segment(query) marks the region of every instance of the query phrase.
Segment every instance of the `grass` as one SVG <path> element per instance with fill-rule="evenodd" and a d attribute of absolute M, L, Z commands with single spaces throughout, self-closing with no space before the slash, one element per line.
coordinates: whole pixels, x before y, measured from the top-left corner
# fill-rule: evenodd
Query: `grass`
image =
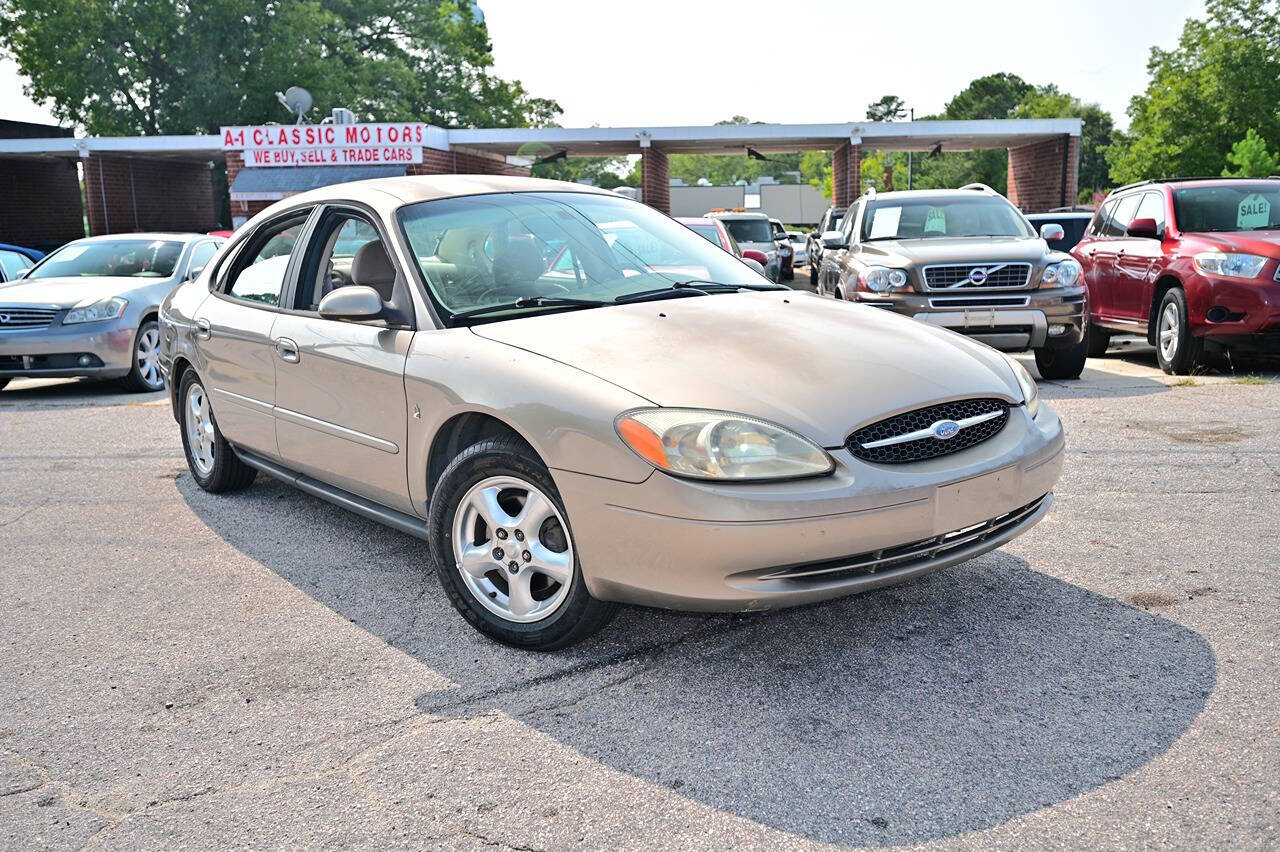
<path fill-rule="evenodd" d="M 1269 380 L 1255 374 L 1251 374 L 1236 377 L 1231 380 L 1233 384 L 1244 385 L 1267 385 L 1271 383 Z"/>
<path fill-rule="evenodd" d="M 1196 387 L 1201 384 L 1193 378 L 1188 376 L 1186 377 L 1180 378 L 1171 383 L 1171 387 Z"/>

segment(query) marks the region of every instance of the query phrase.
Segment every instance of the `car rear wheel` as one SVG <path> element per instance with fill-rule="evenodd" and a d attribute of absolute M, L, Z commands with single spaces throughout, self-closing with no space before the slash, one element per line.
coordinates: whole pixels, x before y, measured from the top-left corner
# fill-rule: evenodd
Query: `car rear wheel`
<path fill-rule="evenodd" d="M 606 625 L 617 612 L 617 605 L 593 599 L 586 588 L 566 511 L 548 470 L 527 445 L 512 436 L 484 440 L 461 452 L 445 470 L 433 491 L 429 510 L 430 548 L 437 575 L 454 606 L 471 625 L 495 640 L 525 649 L 552 650 L 580 642 Z"/>
<path fill-rule="evenodd" d="M 158 321 L 152 319 L 142 323 L 138 330 L 134 341 L 132 366 L 129 373 L 121 380 L 121 384 L 126 390 L 134 392 L 154 392 L 164 389 L 164 380 L 159 366 L 160 328 Z"/>
<path fill-rule="evenodd" d="M 1191 336 L 1185 295 L 1180 288 L 1174 288 L 1166 292 L 1160 304 L 1156 321 L 1156 350 L 1158 362 L 1163 371 L 1168 374 L 1184 375 L 1190 372 L 1199 360 L 1203 344 L 1201 339 Z"/>
<path fill-rule="evenodd" d="M 1041 377 L 1050 380 L 1066 380 L 1079 378 L 1085 366 L 1087 339 L 1073 346 L 1062 348 L 1042 348 L 1034 350 L 1037 368 Z"/>
<path fill-rule="evenodd" d="M 1089 323 L 1086 334 L 1087 346 L 1087 356 L 1093 358 L 1102 357 L 1108 349 L 1111 335 L 1110 331 Z"/>
<path fill-rule="evenodd" d="M 194 369 L 183 374 L 179 392 L 181 403 L 179 415 L 184 451 L 192 477 L 202 489 L 214 493 L 243 489 L 252 483 L 256 476 L 256 470 L 243 462 L 222 435 L 216 423 L 207 393 Z"/>
<path fill-rule="evenodd" d="M 810 283 L 815 292 L 821 295 L 822 290 L 816 266 L 813 263 L 809 263 L 809 273 Z"/>

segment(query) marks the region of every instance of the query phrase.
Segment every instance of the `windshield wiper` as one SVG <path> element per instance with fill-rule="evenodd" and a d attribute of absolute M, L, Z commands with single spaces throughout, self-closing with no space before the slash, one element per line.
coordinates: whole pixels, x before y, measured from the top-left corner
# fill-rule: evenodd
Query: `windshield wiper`
<path fill-rule="evenodd" d="M 509 303 L 490 305 L 472 309 L 453 314 L 452 319 L 463 319 L 491 313 L 534 307 L 597 307 L 610 304 L 604 301 L 551 296 L 530 296 L 521 298 Z"/>
<path fill-rule="evenodd" d="M 618 303 L 638 302 L 671 298 L 708 295 L 713 292 L 736 292 L 742 290 L 762 291 L 767 290 L 791 289 L 782 285 L 772 284 L 727 284 L 718 282 L 694 279 L 673 282 L 669 287 L 627 294 L 617 297 L 614 301 Z"/>

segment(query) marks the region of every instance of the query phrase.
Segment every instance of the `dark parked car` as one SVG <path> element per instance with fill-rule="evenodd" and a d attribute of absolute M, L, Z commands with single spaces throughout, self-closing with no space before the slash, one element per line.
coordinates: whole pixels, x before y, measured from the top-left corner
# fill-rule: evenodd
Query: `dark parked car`
<path fill-rule="evenodd" d="M 820 269 L 823 255 L 823 236 L 829 233 L 839 232 L 847 208 L 831 207 L 824 214 L 817 228 L 809 234 L 806 244 L 806 253 L 810 275 L 810 285 L 816 290 L 819 284 L 818 271 Z"/>
<path fill-rule="evenodd" d="M 1069 252 L 1079 242 L 1093 217 L 1095 211 L 1074 209 L 1070 211 L 1060 211 L 1038 214 L 1028 214 L 1027 218 L 1039 233 L 1045 224 L 1055 224 L 1063 229 L 1063 238 L 1056 240 L 1045 240 L 1053 251 Z"/>
<path fill-rule="evenodd" d="M 1082 265 L 1089 292 L 1089 354 L 1102 355 L 1113 333 L 1143 334 L 1156 348 L 1159 364 L 1166 373 L 1188 374 L 1207 348 L 1280 353 L 1280 180 L 1210 178 L 1148 181 L 1117 188 L 1094 216 L 1085 235 L 1072 252 Z"/>

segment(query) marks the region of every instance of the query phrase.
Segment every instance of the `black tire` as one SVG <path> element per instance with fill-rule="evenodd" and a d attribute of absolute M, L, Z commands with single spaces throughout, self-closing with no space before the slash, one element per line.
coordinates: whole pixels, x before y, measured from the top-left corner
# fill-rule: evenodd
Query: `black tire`
<path fill-rule="evenodd" d="M 130 372 L 119 381 L 125 391 L 141 393 L 158 392 L 164 388 L 164 381 L 159 369 L 159 364 L 154 355 L 145 362 L 139 353 L 145 339 L 151 341 L 151 351 L 158 352 L 160 337 L 160 328 L 157 320 L 149 319 L 140 324 L 134 339 L 132 350 L 133 357 Z"/>
<path fill-rule="evenodd" d="M 208 414 L 213 433 L 211 441 L 212 465 L 206 470 L 205 465 L 198 463 L 190 442 L 188 423 L 193 414 L 189 401 L 189 394 L 193 385 L 198 387 L 203 394 L 204 388 L 194 369 L 189 369 L 183 374 L 179 391 L 179 423 L 185 457 L 194 480 L 203 490 L 213 493 L 219 493 L 243 489 L 254 482 L 257 471 L 243 462 L 223 436 L 210 409 Z"/>
<path fill-rule="evenodd" d="M 1155 317 L 1156 327 L 1156 351 L 1158 363 L 1166 374 L 1188 375 L 1201 359 L 1203 351 L 1203 340 L 1191 335 L 1188 320 L 1188 313 L 1185 295 L 1181 288 L 1176 287 L 1167 291 L 1161 301 Z M 1164 322 L 1167 311 L 1176 321 L 1176 326 L 1170 329 L 1169 346 L 1164 345 L 1162 337 L 1165 331 Z"/>
<path fill-rule="evenodd" d="M 1102 357 L 1107 351 L 1111 336 L 1111 331 L 1089 323 L 1087 327 L 1086 335 L 1087 347 L 1087 356 L 1091 358 Z"/>
<path fill-rule="evenodd" d="M 1041 378 L 1049 380 L 1071 380 L 1079 378 L 1085 366 L 1088 341 L 1084 340 L 1077 344 L 1063 348 L 1040 348 L 1034 350 L 1036 364 Z"/>
<path fill-rule="evenodd" d="M 10 382 L 12 378 L 6 377 L 2 377 L 4 378 L 0 378 L 0 390 L 3 390 Z"/>
<path fill-rule="evenodd" d="M 815 293 L 821 294 L 821 290 L 820 286 L 817 266 L 810 260 L 809 267 L 809 274 L 810 284 Z"/>
<path fill-rule="evenodd" d="M 594 599 L 586 588 L 566 511 L 548 470 L 528 445 L 514 437 L 496 437 L 476 443 L 459 454 L 446 468 L 433 491 L 429 505 L 430 553 L 439 579 L 452 604 L 473 627 L 497 641 L 520 648 L 543 651 L 558 649 L 580 642 L 603 628 L 618 613 L 619 605 Z M 549 499 L 570 528 L 564 531 L 566 549 L 573 554 L 573 571 L 566 595 L 551 613 L 539 620 L 522 623 L 505 618 L 483 605 L 464 579 L 454 553 L 454 524 L 461 501 L 473 487 L 494 476 L 518 480 L 533 486 Z M 495 562 L 492 584 L 507 582 L 501 566 Z"/>
<path fill-rule="evenodd" d="M 846 298 L 842 285 L 837 284 L 834 289 L 832 295 L 834 299 L 839 300 L 845 300 Z"/>

